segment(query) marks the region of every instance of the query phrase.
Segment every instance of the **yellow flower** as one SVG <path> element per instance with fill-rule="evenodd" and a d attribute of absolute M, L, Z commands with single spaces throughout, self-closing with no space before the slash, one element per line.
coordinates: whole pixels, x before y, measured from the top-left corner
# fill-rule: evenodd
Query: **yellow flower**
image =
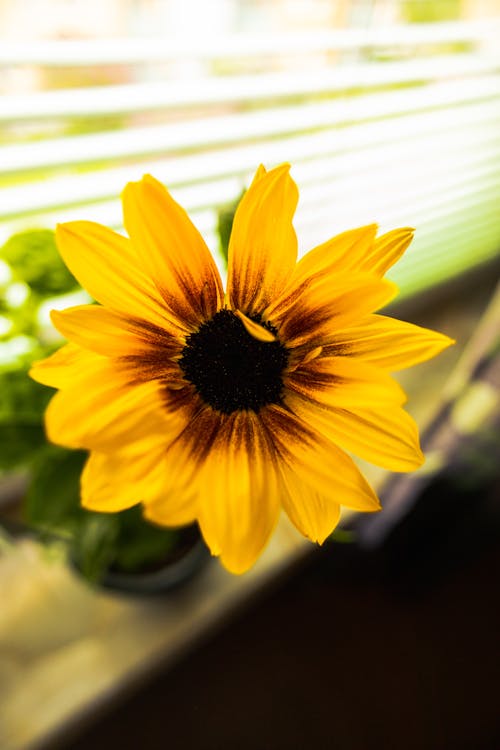
<path fill-rule="evenodd" d="M 376 239 L 376 225 L 348 231 L 313 249 L 297 264 L 297 242 L 292 221 L 299 193 L 286 164 L 268 172 L 261 166 L 235 214 L 230 243 L 226 294 L 208 247 L 188 217 L 162 185 L 150 176 L 126 186 L 123 195 L 124 220 L 129 239 L 91 222 L 71 222 L 57 227 L 57 243 L 66 265 L 99 304 L 79 306 L 52 315 L 53 322 L 70 343 L 32 369 L 34 379 L 59 389 L 46 410 L 47 435 L 54 443 L 91 450 L 81 481 L 82 503 L 86 508 L 113 513 L 141 502 L 148 520 L 172 527 L 197 520 L 209 548 L 231 572 L 242 573 L 253 564 L 270 537 L 282 507 L 302 534 L 321 544 L 338 523 L 341 505 L 360 511 L 376 511 L 380 506 L 376 495 L 344 450 L 389 469 L 408 472 L 423 463 L 415 424 L 402 407 L 406 395 L 388 373 L 429 358 L 453 342 L 444 335 L 373 313 L 396 295 L 395 285 L 381 277 L 411 243 L 412 229 L 398 229 Z"/>

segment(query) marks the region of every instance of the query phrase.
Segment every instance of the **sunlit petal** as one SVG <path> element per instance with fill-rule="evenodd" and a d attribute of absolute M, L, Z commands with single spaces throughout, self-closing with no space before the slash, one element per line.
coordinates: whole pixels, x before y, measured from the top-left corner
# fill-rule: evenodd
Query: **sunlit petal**
<path fill-rule="evenodd" d="M 122 194 L 125 226 L 138 255 L 170 312 L 175 315 L 179 322 L 189 330 L 196 329 L 202 321 L 210 318 L 221 307 L 223 299 L 222 283 L 214 261 L 201 235 L 192 223 L 183 208 L 177 204 L 163 185 L 147 174 L 140 182 L 129 183 Z"/>
<path fill-rule="evenodd" d="M 227 295 L 230 305 L 246 314 L 261 313 L 274 298 L 282 292 L 294 269 L 297 255 L 297 241 L 292 222 L 298 199 L 298 189 L 289 174 L 289 165 L 283 165 L 268 172 L 261 169 L 241 201 L 235 215 L 229 246 Z"/>
<path fill-rule="evenodd" d="M 334 342 L 330 349 L 332 353 L 337 352 L 341 349 L 347 353 L 390 371 L 395 371 L 412 366 L 433 357 L 455 342 L 449 337 L 435 331 L 391 318 L 379 315 L 371 315 L 349 328 L 342 329 L 336 332 Z M 325 347 L 325 354 L 329 354 L 329 348 Z"/>

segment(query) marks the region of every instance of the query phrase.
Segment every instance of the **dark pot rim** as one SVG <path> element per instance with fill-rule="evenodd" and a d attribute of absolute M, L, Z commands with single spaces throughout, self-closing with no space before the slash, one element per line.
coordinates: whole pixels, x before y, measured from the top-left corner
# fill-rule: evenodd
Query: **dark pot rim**
<path fill-rule="evenodd" d="M 100 586 L 106 588 L 128 593 L 149 594 L 163 593 L 174 589 L 186 582 L 197 574 L 210 560 L 211 555 L 203 540 L 200 536 L 182 556 L 170 562 L 166 562 L 165 566 L 155 571 L 131 573 L 111 570 L 106 570 L 99 582 Z"/>

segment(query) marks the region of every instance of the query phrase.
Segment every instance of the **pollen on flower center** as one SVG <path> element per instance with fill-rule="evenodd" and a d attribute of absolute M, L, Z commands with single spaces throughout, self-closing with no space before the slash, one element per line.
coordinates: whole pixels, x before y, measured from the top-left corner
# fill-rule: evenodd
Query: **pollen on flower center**
<path fill-rule="evenodd" d="M 213 408 L 227 414 L 240 410 L 251 410 L 258 412 L 264 405 L 280 402 L 283 388 L 282 375 L 288 361 L 288 350 L 279 341 L 265 342 L 258 340 L 249 334 L 240 319 L 230 310 L 225 309 L 218 312 L 208 321 L 202 324 L 198 331 L 188 336 L 179 363 L 186 379 L 193 384 L 203 400 Z M 263 324 L 259 318 L 252 316 L 254 320 L 270 330 L 276 332 L 269 324 Z"/>

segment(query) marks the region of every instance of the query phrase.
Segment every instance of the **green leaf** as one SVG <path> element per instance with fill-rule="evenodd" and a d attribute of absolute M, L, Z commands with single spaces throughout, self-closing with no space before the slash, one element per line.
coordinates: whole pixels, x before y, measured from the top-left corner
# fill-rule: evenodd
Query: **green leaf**
<path fill-rule="evenodd" d="M 116 546 L 116 552 L 112 567 L 126 572 L 139 571 L 154 567 L 156 563 L 165 558 L 174 548 L 179 538 L 180 532 L 174 529 L 160 528 L 149 523 L 143 519 L 141 507 L 137 506 L 118 514 L 119 530 Z"/>
<path fill-rule="evenodd" d="M 24 366 L 11 369 L 0 370 L 0 424 L 13 421 L 26 422 L 37 422 L 41 424 L 46 406 L 55 391 L 34 381 L 28 376 L 28 367 Z"/>
<path fill-rule="evenodd" d="M 244 190 L 236 200 L 218 209 L 218 228 L 220 247 L 221 253 L 227 265 L 228 259 L 228 250 L 230 237 L 235 214 L 237 208 L 246 191 Z"/>
<path fill-rule="evenodd" d="M 80 504 L 80 476 L 87 455 L 81 451 L 70 451 L 54 446 L 47 446 L 35 463 L 32 480 L 26 497 L 25 514 L 26 521 L 40 531 L 67 539 L 73 560 L 84 576 L 95 582 L 99 580 L 107 568 L 128 572 L 141 571 L 155 568 L 175 547 L 180 535 L 179 530 L 156 527 L 144 521 L 140 505 L 118 513 L 108 514 L 91 512 L 82 508 Z"/>
<path fill-rule="evenodd" d="M 82 451 L 71 451 L 54 446 L 46 446 L 44 451 L 40 453 L 34 466 L 31 482 L 25 501 L 24 512 L 26 522 L 50 538 L 55 535 L 67 541 L 71 557 L 82 574 L 90 581 L 97 582 L 116 555 L 115 545 L 118 534 L 119 522 L 116 515 L 101 514 L 90 512 L 82 508 L 80 502 L 80 477 L 87 454 Z"/>
<path fill-rule="evenodd" d="M 339 543 L 346 544 L 350 544 L 356 542 L 356 534 L 353 530 L 343 529 L 337 527 L 328 538 L 329 541 Z"/>
<path fill-rule="evenodd" d="M 46 439 L 43 427 L 40 422 L 4 422 L 0 423 L 0 469 L 7 470 L 27 465 L 36 458 L 37 451 L 45 448 L 46 444 Z"/>
<path fill-rule="evenodd" d="M 45 387 L 30 379 L 24 366 L 16 369 L 8 369 L 0 370 L 0 469 L 9 469 L 30 464 L 35 460 L 38 451 L 46 448 L 46 440 L 43 425 L 43 414 L 49 400 L 53 394 L 53 390 Z"/>
<path fill-rule="evenodd" d="M 82 451 L 71 451 L 51 445 L 46 445 L 44 450 L 38 457 L 33 468 L 31 483 L 26 497 L 25 510 L 25 515 L 27 522 L 41 528 L 46 528 L 55 532 L 73 532 L 85 512 L 80 506 L 80 476 L 86 457 L 86 453 Z"/>
<path fill-rule="evenodd" d="M 63 293 L 71 290 L 78 286 L 77 282 L 65 266 L 60 257 L 56 245 L 54 231 L 44 229 L 25 231 L 14 235 L 8 240 L 0 251 L 0 257 L 9 264 L 13 272 L 14 279 L 27 283 L 34 292 L 42 296 L 49 296 Z"/>
<path fill-rule="evenodd" d="M 98 582 L 113 561 L 116 553 L 116 544 L 119 531 L 119 521 L 117 516 L 113 514 L 99 514 L 83 511 L 83 514 L 74 532 L 72 547 L 72 556 L 76 565 L 82 574 L 91 582 Z"/>

